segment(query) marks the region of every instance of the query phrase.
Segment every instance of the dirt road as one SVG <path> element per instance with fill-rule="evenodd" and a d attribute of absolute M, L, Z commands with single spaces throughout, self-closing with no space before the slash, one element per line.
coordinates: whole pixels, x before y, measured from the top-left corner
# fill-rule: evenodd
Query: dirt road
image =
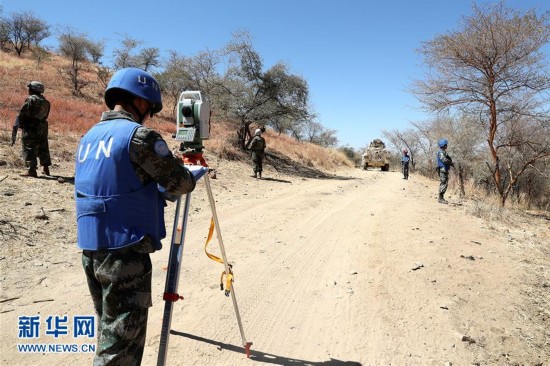
<path fill-rule="evenodd" d="M 245 358 L 231 300 L 219 290 L 219 277 L 224 267 L 206 257 L 203 247 L 209 225 L 210 211 L 203 183 L 192 195 L 189 228 L 183 256 L 179 291 L 186 299 L 175 303 L 168 355 L 168 365 L 412 365 L 545 365 L 550 358 L 549 253 L 547 220 L 506 228 L 469 215 L 456 197 L 450 196 L 451 206 L 436 203 L 437 183 L 412 175 L 408 182 L 395 172 L 353 170 L 340 172 L 330 179 L 297 178 L 268 171 L 262 181 L 248 177 L 249 171 L 235 163 L 220 163 L 217 178 L 211 180 L 228 258 L 234 265 L 235 280 L 234 287 L 247 340 L 253 342 L 251 358 Z M 1 254 L 0 357 L 2 365 L 91 365 L 92 355 L 81 350 L 81 344 L 94 344 L 92 339 L 73 338 L 72 333 L 57 337 L 42 335 L 38 340 L 18 339 L 22 316 L 40 316 L 42 333 L 47 330 L 46 317 L 68 315 L 70 326 L 75 315 L 92 315 L 93 311 L 76 249 L 72 185 L 45 179 L 33 180 L 33 189 L 23 187 L 28 182 L 12 171 L 2 170 L 0 177 L 8 176 L 0 185 L 0 201 L 5 214 Z M 151 309 L 143 365 L 156 365 L 164 303 L 162 299 L 170 240 L 165 240 L 165 250 L 154 254 L 153 305 Z M 19 353 L 16 343 L 78 344 L 78 353 Z M 174 208 L 171 204 L 167 217 L 171 229 Z M 213 253 L 218 253 L 216 240 L 211 245 Z M 48 218 L 37 218 L 43 212 Z"/>

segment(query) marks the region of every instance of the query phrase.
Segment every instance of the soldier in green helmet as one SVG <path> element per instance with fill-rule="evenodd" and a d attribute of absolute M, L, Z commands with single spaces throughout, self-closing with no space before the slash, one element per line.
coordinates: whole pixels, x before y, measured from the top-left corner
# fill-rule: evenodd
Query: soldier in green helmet
<path fill-rule="evenodd" d="M 47 119 L 50 112 L 50 103 L 43 95 L 45 87 L 40 81 L 32 81 L 27 85 L 29 95 L 26 99 L 17 118 L 12 135 L 12 146 L 15 142 L 15 137 L 19 128 L 22 132 L 22 157 L 28 170 L 21 176 L 30 177 L 37 177 L 37 158 L 43 167 L 43 174 L 50 175 L 49 167 L 51 163 L 48 140 L 48 123 Z"/>
<path fill-rule="evenodd" d="M 250 146 L 249 148 L 251 152 L 252 161 L 254 165 L 253 169 L 255 178 L 262 177 L 263 164 L 263 160 L 265 153 L 266 144 L 265 140 L 261 135 L 263 131 L 260 129 L 256 129 L 254 138 L 250 142 Z"/>

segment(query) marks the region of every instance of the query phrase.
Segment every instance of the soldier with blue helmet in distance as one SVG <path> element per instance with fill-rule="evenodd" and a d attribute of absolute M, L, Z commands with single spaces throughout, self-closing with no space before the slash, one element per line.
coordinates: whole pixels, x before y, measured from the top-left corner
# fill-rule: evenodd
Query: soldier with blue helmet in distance
<path fill-rule="evenodd" d="M 453 164 L 451 156 L 447 153 L 448 141 L 443 138 L 438 141 L 439 149 L 436 156 L 437 168 L 440 179 L 439 191 L 438 202 L 445 204 L 449 203 L 443 198 L 448 186 L 448 180 L 450 167 L 455 165 Z"/>
<path fill-rule="evenodd" d="M 125 68 L 116 72 L 107 86 L 104 97 L 109 111 L 103 113 L 99 122 L 82 137 L 76 154 L 75 191 L 78 248 L 82 249 L 82 261 L 94 307 L 99 320 L 97 350 L 93 365 L 140 365 L 145 345 L 148 309 L 152 304 L 151 291 L 152 269 L 150 254 L 162 248 L 161 241 L 166 235 L 164 217 L 165 195 L 177 196 L 191 192 L 195 187 L 195 179 L 190 171 L 171 152 L 167 144 L 160 134 L 142 125 L 146 120 L 162 110 L 161 92 L 157 81 L 145 71 L 135 68 Z"/>
<path fill-rule="evenodd" d="M 403 154 L 402 155 L 401 161 L 403 170 L 403 179 L 408 180 L 409 174 L 409 169 L 410 157 L 408 154 L 408 149 L 404 148 L 402 151 Z"/>

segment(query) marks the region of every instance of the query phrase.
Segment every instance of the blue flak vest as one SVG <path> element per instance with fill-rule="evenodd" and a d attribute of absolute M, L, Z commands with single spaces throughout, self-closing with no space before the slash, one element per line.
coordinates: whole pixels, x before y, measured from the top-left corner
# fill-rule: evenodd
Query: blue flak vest
<path fill-rule="evenodd" d="M 402 157 L 402 161 L 404 164 L 408 164 L 410 160 L 410 157 L 407 155 L 403 155 Z"/>
<path fill-rule="evenodd" d="M 441 155 L 443 150 L 440 149 L 437 153 L 436 155 L 437 167 L 440 168 L 444 168 L 446 172 L 447 171 L 449 170 L 449 167 L 445 165 L 441 159 Z"/>
<path fill-rule="evenodd" d="M 152 237 L 156 250 L 162 247 L 160 240 L 166 236 L 164 217 L 165 202 L 155 181 L 144 186 L 133 168 L 129 153 L 131 140 L 139 124 L 125 119 L 115 119 L 98 123 L 81 139 L 76 156 L 75 185 L 75 195 L 78 233 L 77 240 L 79 248 L 91 251 L 122 248 L 137 243 L 146 235 Z"/>

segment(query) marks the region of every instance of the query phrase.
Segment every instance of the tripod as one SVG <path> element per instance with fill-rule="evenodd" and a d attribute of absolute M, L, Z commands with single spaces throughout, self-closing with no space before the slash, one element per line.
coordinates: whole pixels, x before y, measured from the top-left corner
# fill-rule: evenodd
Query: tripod
<path fill-rule="evenodd" d="M 165 302 L 157 363 L 157 366 L 165 366 L 166 360 L 173 306 L 174 302 L 184 298 L 177 293 L 180 268 L 185 237 L 191 197 L 191 193 L 188 193 L 185 198 L 183 213 L 184 214 L 180 215 L 181 207 L 181 196 L 177 199 L 171 243 L 165 288 L 163 299 Z M 192 164 L 193 171 L 196 181 L 203 175 L 212 213 L 212 218 L 218 239 L 222 258 L 225 269 L 225 274 L 229 277 L 232 272 L 227 260 L 216 210 L 214 197 L 212 191 L 208 174 L 207 175 L 208 167 L 201 152 L 182 155 L 185 164 Z M 247 342 L 245 336 L 235 295 L 234 286 L 231 287 L 230 293 L 238 324 L 243 346 L 248 359 L 250 356 L 250 348 L 253 342 Z M 181 226 L 181 232 L 177 229 Z M 226 293 L 230 289 L 226 287 Z"/>

